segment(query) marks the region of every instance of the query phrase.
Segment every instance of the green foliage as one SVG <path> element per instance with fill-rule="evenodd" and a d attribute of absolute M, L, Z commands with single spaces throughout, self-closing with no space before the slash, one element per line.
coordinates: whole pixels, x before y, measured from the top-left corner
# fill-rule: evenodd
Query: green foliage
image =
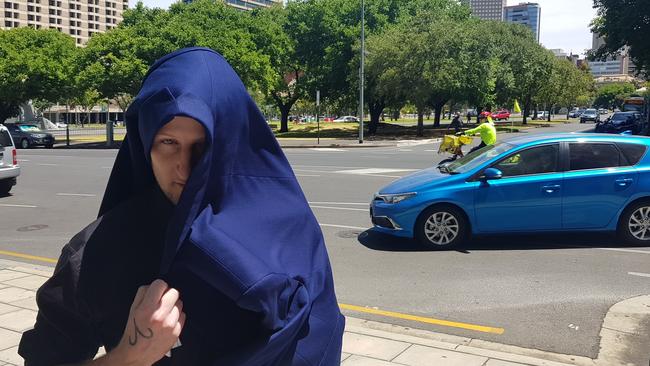
<path fill-rule="evenodd" d="M 36 30 L 32 28 L 26 27 L 8 30 L 0 30 L 0 101 L 0 123 L 9 117 L 17 115 L 19 105 L 31 99 L 35 99 L 52 103 L 58 102 L 70 84 L 74 74 L 74 61 L 77 51 L 74 40 L 70 37 L 55 30 Z"/>
<path fill-rule="evenodd" d="M 607 108 L 610 109 L 622 107 L 623 99 L 633 94 L 636 89 L 633 83 L 613 83 L 611 84 L 606 84 L 598 88 L 596 93 L 596 97 L 592 105 L 597 108 Z"/>
<path fill-rule="evenodd" d="M 618 54 L 624 46 L 629 46 L 629 54 L 640 71 L 644 69 L 646 76 L 650 76 L 650 42 L 648 42 L 648 34 L 650 34 L 650 7 L 647 0 L 594 0 L 594 6 L 598 12 L 598 17 L 592 24 L 592 30 L 605 38 L 606 44 L 596 51 L 592 56 L 601 59 Z"/>

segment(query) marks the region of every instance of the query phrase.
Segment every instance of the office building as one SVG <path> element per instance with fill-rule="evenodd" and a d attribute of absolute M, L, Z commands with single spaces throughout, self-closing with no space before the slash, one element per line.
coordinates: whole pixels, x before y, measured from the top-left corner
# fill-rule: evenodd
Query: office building
<path fill-rule="evenodd" d="M 536 3 L 521 3 L 518 5 L 504 7 L 504 21 L 524 25 L 530 28 L 534 35 L 535 39 L 539 42 L 540 36 L 541 7 Z"/>

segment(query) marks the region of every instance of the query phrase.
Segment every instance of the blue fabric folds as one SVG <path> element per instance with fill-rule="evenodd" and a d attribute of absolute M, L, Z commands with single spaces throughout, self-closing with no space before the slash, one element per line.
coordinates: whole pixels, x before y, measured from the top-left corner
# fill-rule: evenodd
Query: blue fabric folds
<path fill-rule="evenodd" d="M 205 127 L 207 147 L 203 156 L 194 168 L 176 207 L 167 232 L 159 274 L 173 284 L 177 277 L 194 276 L 224 295 L 240 308 L 259 314 L 260 332 L 251 335 L 251 341 L 243 347 L 219 356 L 214 365 L 339 365 L 344 319 L 337 305 L 330 264 L 321 231 L 288 162 L 264 118 L 234 71 L 218 53 L 204 47 L 179 50 L 160 59 L 150 69 L 139 93 L 126 113 L 127 135 L 116 160 L 100 210 L 100 216 L 130 197 L 151 188 L 155 183 L 149 157 L 152 140 L 158 130 L 175 116 L 189 116 L 200 122 Z M 211 316 L 207 314 L 187 314 L 195 319 Z"/>

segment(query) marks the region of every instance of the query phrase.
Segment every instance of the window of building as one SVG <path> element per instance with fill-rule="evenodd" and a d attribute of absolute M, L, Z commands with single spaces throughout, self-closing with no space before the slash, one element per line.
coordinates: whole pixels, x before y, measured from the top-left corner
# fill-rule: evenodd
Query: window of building
<path fill-rule="evenodd" d="M 79 38 L 77 38 L 76 41 L 77 44 L 81 44 L 82 42 L 83 41 Z"/>
<path fill-rule="evenodd" d="M 5 12 L 5 17 L 7 18 L 11 18 L 13 17 L 13 13 L 11 12 Z"/>
<path fill-rule="evenodd" d="M 13 7 L 14 10 L 18 10 L 19 8 L 19 4 L 15 3 L 14 2 Z"/>
<path fill-rule="evenodd" d="M 20 26 L 20 23 L 18 22 L 13 22 L 13 26 L 16 28 Z"/>
<path fill-rule="evenodd" d="M 5 21 L 5 27 L 12 27 L 12 22 L 10 21 Z"/>
<path fill-rule="evenodd" d="M 5 8 L 10 8 L 8 9 L 12 8 L 12 4 L 9 2 L 5 2 Z"/>
<path fill-rule="evenodd" d="M 34 21 L 34 16 L 30 14 L 27 16 L 28 21 Z"/>
<path fill-rule="evenodd" d="M 34 11 L 34 6 L 30 5 L 28 5 L 28 11 Z"/>
<path fill-rule="evenodd" d="M 49 23 L 52 24 L 56 23 L 56 19 L 52 17 L 49 18 Z"/>

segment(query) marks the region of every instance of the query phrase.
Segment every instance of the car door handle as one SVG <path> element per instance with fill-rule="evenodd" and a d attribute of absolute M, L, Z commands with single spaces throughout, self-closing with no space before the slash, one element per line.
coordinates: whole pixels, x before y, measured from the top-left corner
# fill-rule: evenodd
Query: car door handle
<path fill-rule="evenodd" d="M 553 193 L 559 191 L 561 187 L 560 185 L 550 185 L 546 186 L 543 186 L 542 189 L 545 193 Z"/>
<path fill-rule="evenodd" d="M 626 187 L 632 184 L 633 180 L 634 179 L 627 178 L 625 179 L 619 179 L 615 181 L 617 186 L 622 187 Z"/>

